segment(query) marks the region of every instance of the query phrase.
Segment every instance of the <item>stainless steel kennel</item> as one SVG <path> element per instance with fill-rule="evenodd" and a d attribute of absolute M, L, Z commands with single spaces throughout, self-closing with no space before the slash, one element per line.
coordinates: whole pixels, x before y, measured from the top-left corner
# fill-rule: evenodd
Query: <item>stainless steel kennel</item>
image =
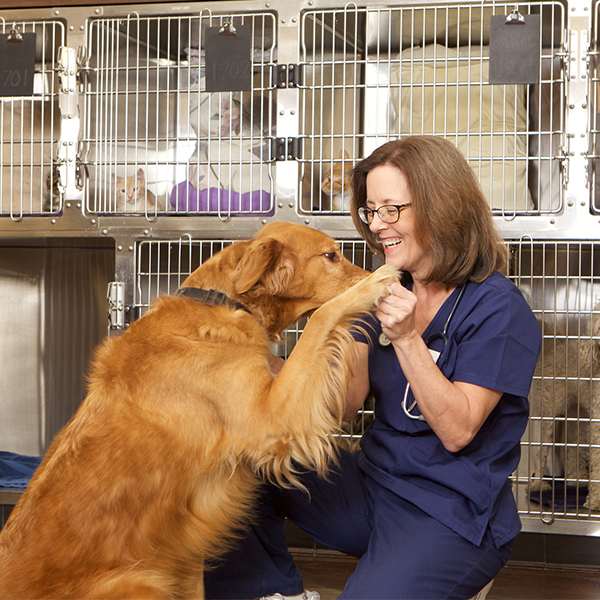
<path fill-rule="evenodd" d="M 600 345 L 593 318 L 600 298 L 600 249 L 599 116 L 598 4 L 583 1 L 394 3 L 269 0 L 40 9 L 0 10 L 1 38 L 35 32 L 35 72 L 32 95 L 0 97 L 0 315 L 3 324 L 0 340 L 0 448 L 27 454 L 41 454 L 83 397 L 83 377 L 92 349 L 106 334 L 116 335 L 147 309 L 158 294 L 172 292 L 190 271 L 224 245 L 252 235 L 269 220 L 291 220 L 324 230 L 341 241 L 347 256 L 368 269 L 378 263 L 357 237 L 348 213 L 347 183 L 334 195 L 323 185 L 329 172 L 349 167 L 386 140 L 415 132 L 446 136 L 460 147 L 479 179 L 511 255 L 509 276 L 520 286 L 544 328 L 544 356 L 532 387 L 530 425 L 522 441 L 523 459 L 512 480 L 525 531 L 600 535 L 600 515 L 583 504 L 587 490 L 600 485 L 600 473 L 591 466 L 600 459 L 600 400 L 596 400 L 600 371 L 582 363 L 583 350 Z M 491 16 L 539 16 L 539 67 L 535 83 L 489 84 Z M 209 91 L 208 36 L 233 30 L 249 33 L 249 86 L 240 91 Z M 340 440 L 351 448 L 373 411 L 369 406 Z M 285 357 L 302 329 L 300 322 L 274 350 Z"/>

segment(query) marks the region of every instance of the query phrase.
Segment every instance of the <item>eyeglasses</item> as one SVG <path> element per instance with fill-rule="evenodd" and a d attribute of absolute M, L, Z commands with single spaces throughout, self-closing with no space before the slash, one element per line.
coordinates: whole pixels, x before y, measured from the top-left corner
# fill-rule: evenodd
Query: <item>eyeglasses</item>
<path fill-rule="evenodd" d="M 358 215 L 361 221 L 367 224 L 371 224 L 373 222 L 374 214 L 376 213 L 381 221 L 388 224 L 392 224 L 397 222 L 400 219 L 401 213 L 407 207 L 411 206 L 411 202 L 398 205 L 381 205 L 378 209 L 374 210 L 367 207 L 362 207 L 358 208 Z"/>

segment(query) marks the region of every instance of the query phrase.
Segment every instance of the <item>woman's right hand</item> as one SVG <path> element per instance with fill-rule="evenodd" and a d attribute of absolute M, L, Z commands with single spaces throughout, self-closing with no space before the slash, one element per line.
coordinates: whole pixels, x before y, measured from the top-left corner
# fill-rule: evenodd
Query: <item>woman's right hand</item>
<path fill-rule="evenodd" d="M 391 285 L 391 294 L 385 298 L 380 302 L 375 314 L 382 326 L 382 331 L 391 342 L 407 340 L 418 335 L 415 328 L 415 312 L 417 303 L 417 299 L 414 293 L 398 283 Z"/>

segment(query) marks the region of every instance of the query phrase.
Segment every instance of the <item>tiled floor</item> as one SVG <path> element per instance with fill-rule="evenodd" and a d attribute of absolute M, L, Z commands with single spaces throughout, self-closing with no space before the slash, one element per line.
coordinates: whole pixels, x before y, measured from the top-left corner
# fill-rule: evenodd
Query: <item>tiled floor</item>
<path fill-rule="evenodd" d="M 574 569 L 557 569 L 523 566 L 509 563 L 496 578 L 487 598 L 491 600 L 600 600 L 600 570 L 596 569 L 578 570 Z M 356 560 L 351 558 L 323 555 L 300 554 L 295 557 L 296 563 L 303 573 L 305 588 L 319 592 L 322 600 L 333 600 L 341 593 L 345 582 L 355 567 Z"/>

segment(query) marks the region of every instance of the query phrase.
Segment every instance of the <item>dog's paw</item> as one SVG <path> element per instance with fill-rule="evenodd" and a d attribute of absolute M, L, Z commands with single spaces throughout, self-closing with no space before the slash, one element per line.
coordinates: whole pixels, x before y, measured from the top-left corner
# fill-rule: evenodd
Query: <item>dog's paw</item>
<path fill-rule="evenodd" d="M 387 297 L 390 293 L 391 284 L 399 282 L 399 272 L 395 267 L 388 265 L 384 265 L 356 284 L 346 292 L 348 305 L 355 304 L 362 309 L 370 309 L 376 306 L 381 299 Z"/>
<path fill-rule="evenodd" d="M 372 280 L 375 283 L 383 283 L 388 287 L 394 283 L 398 283 L 399 279 L 399 270 L 395 267 L 391 265 L 386 265 L 384 264 L 377 269 L 369 275 L 366 279 L 366 281 Z"/>
<path fill-rule="evenodd" d="M 394 283 L 398 283 L 399 279 L 399 272 L 397 268 L 390 265 L 383 265 L 367 277 L 361 284 L 371 289 L 375 303 L 376 302 L 390 294 L 390 286 Z"/>

